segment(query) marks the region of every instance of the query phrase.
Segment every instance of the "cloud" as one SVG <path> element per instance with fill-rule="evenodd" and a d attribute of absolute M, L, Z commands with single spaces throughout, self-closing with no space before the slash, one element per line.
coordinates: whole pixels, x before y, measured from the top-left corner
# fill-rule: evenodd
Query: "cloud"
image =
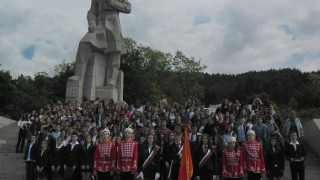
<path fill-rule="evenodd" d="M 316 56 L 319 51 L 320 35 L 320 24 L 314 22 L 320 15 L 320 2 L 316 0 L 299 1 L 295 0 L 286 0 L 278 1 L 274 0 L 257 2 L 253 0 L 234 1 L 230 0 L 220 1 L 204 0 L 200 1 L 182 0 L 165 1 L 161 0 L 129 0 L 132 5 L 132 14 L 120 14 L 123 36 L 133 38 L 139 43 L 163 51 L 173 53 L 177 50 L 181 50 L 188 56 L 192 56 L 206 64 L 208 73 L 240 73 L 252 70 L 261 70 L 291 67 L 298 68 L 304 71 L 315 70 L 319 69 L 319 60 Z M 75 60 L 78 44 L 81 39 L 87 31 L 87 23 L 86 16 L 90 6 L 91 0 L 32 0 L 28 1 L 22 0 L 12 0 L 10 1 L 0 1 L 0 61 L 2 69 L 9 70 L 15 78 L 20 74 L 31 75 L 37 72 L 45 71 L 50 75 L 54 75 L 54 65 L 61 63 L 64 58 L 69 62 Z M 34 52 L 30 53 L 31 61 L 27 57 L 25 53 L 30 47 L 34 47 Z M 312 59 L 309 54 L 315 55 Z"/>

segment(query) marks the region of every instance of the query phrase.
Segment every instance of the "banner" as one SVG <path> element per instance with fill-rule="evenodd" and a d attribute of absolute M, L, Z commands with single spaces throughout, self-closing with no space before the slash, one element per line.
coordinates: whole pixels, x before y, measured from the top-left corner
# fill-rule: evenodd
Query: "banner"
<path fill-rule="evenodd" d="M 187 127 L 185 127 L 185 131 L 184 146 L 182 154 L 182 156 L 179 173 L 179 180 L 190 180 L 193 174 L 193 166 L 191 154 L 189 142 L 188 136 Z"/>

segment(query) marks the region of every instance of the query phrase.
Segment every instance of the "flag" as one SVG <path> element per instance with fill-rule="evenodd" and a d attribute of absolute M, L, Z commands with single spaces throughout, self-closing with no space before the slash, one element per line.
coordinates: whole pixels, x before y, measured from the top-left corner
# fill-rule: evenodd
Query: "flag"
<path fill-rule="evenodd" d="M 188 136 L 187 127 L 185 127 L 185 131 L 184 146 L 182 154 L 182 156 L 179 173 L 179 180 L 190 180 L 193 174 L 193 165 L 192 160 L 191 153 Z"/>

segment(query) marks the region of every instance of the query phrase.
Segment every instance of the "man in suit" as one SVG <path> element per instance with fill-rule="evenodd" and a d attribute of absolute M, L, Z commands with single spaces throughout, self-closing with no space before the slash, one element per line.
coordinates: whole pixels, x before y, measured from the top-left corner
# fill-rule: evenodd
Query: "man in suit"
<path fill-rule="evenodd" d="M 66 147 L 65 156 L 64 168 L 65 172 L 67 169 L 72 169 L 73 173 L 72 174 L 72 179 L 75 180 L 79 179 L 81 178 L 80 169 L 80 161 L 81 149 L 82 151 L 81 146 L 78 141 L 78 134 L 75 132 L 73 132 L 72 137 L 72 142 L 67 145 Z"/>
<path fill-rule="evenodd" d="M 293 131 L 291 132 L 290 133 L 290 138 L 291 142 L 286 144 L 286 156 L 290 163 L 290 168 L 292 179 L 293 180 L 297 180 L 299 175 L 299 180 L 304 180 L 305 178 L 305 167 L 304 163 L 306 156 L 306 152 L 304 146 L 304 144 L 298 142 L 298 137 L 297 132 Z"/>
<path fill-rule="evenodd" d="M 97 125 L 99 127 L 101 127 L 102 123 L 102 120 L 105 119 L 105 116 L 103 107 L 99 107 L 98 111 L 98 115 L 96 115 Z"/>
<path fill-rule="evenodd" d="M 33 135 L 31 136 L 31 140 L 27 147 L 25 154 L 24 159 L 26 162 L 26 174 L 27 180 L 34 180 L 35 178 L 35 172 L 36 162 L 38 159 L 38 155 L 39 147 L 37 143 L 36 142 L 36 137 L 37 136 Z"/>

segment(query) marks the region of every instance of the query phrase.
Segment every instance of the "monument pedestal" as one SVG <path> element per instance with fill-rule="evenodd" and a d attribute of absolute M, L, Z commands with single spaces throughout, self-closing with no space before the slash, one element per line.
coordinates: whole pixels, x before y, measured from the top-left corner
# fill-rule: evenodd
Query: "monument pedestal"
<path fill-rule="evenodd" d="M 113 86 L 106 86 L 102 87 L 97 87 L 96 92 L 96 96 L 100 98 L 100 99 L 104 99 L 108 101 L 105 102 L 109 102 L 110 99 L 113 99 L 116 103 L 118 100 L 118 90 Z"/>
<path fill-rule="evenodd" d="M 81 102 L 82 100 L 83 88 L 81 85 L 82 84 L 79 79 L 81 79 L 77 76 L 72 76 L 74 77 L 69 78 L 67 82 L 66 94 L 66 98 L 65 100 L 66 102 L 70 101 L 73 102 L 77 101 Z"/>
<path fill-rule="evenodd" d="M 109 102 L 111 98 L 112 100 L 113 98 L 114 102 L 118 102 L 122 104 L 126 102 L 123 102 L 123 81 L 124 75 L 122 71 L 119 71 L 119 73 L 117 81 L 116 86 L 105 86 L 93 88 L 89 91 L 82 87 L 81 84 L 83 84 L 81 81 L 79 76 L 74 76 L 68 79 L 67 83 L 66 98 L 66 102 L 70 101 L 73 102 L 77 101 L 81 102 L 83 98 L 83 97 L 87 97 L 89 100 L 93 100 L 97 97 L 102 100 L 105 100 L 105 102 Z M 94 77 L 93 80 L 94 82 Z"/>

